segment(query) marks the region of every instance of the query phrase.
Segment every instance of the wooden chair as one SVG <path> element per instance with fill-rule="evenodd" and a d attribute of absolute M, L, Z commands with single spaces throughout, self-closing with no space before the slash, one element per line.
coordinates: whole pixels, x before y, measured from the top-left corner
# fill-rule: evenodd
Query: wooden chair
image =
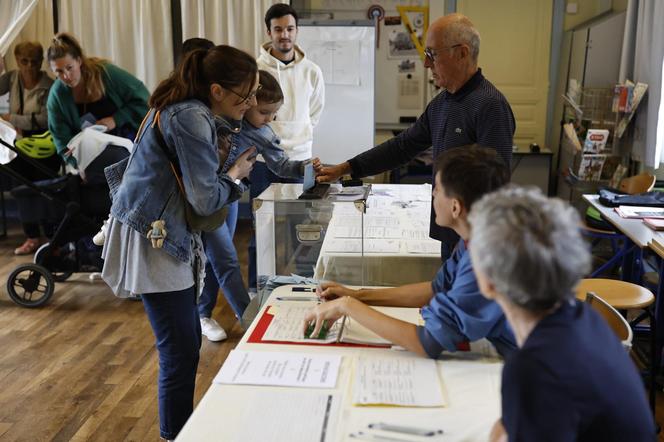
<path fill-rule="evenodd" d="M 604 318 L 620 340 L 623 346 L 627 352 L 631 351 L 632 346 L 633 332 L 627 320 L 613 307 L 603 299 L 592 292 L 588 292 L 584 301 L 588 304 Z"/>
<path fill-rule="evenodd" d="M 628 194 L 637 194 L 651 191 L 653 188 L 657 178 L 653 175 L 648 173 L 643 173 L 621 180 L 619 186 L 619 190 Z"/>
<path fill-rule="evenodd" d="M 656 390 L 655 375 L 659 366 L 659 360 L 657 354 L 655 314 L 650 310 L 655 298 L 652 292 L 646 288 L 635 284 L 619 280 L 596 278 L 588 278 L 580 281 L 575 290 L 577 299 L 585 301 L 589 293 L 594 294 L 615 310 L 640 310 L 644 311 L 628 323 L 632 334 L 634 329 L 647 331 L 650 341 L 649 386 L 649 397 L 651 408 L 655 412 L 655 396 Z M 646 318 L 650 321 L 648 326 L 638 325 Z"/>
<path fill-rule="evenodd" d="M 606 221 L 602 219 L 599 211 L 593 207 L 589 207 L 586 212 L 585 222 L 582 228 L 582 233 L 591 239 L 591 244 L 594 246 L 604 239 L 610 241 L 613 252 L 613 256 L 606 262 L 592 272 L 590 277 L 595 277 L 600 276 L 617 265 L 621 263 L 625 266 L 624 260 L 625 256 L 631 251 L 630 243 L 622 233 L 618 232 Z M 638 175 L 621 180 L 619 186 L 619 190 L 629 194 L 637 194 L 647 192 L 653 189 L 656 179 L 654 175 L 647 173 L 643 173 Z M 640 268 L 640 262 L 641 258 L 639 255 L 636 259 L 635 267 Z M 622 248 L 617 246 L 622 241 Z M 641 271 L 636 271 L 640 278 Z"/>

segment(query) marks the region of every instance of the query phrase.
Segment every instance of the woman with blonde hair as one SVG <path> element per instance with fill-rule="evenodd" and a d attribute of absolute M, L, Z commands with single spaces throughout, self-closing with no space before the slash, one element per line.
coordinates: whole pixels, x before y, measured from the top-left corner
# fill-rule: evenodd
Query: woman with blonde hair
<path fill-rule="evenodd" d="M 134 76 L 106 60 L 85 55 L 79 43 L 70 33 L 59 33 L 53 39 L 52 45 L 47 49 L 47 58 L 52 71 L 57 77 L 48 98 L 48 124 L 58 151 L 67 162 L 75 166 L 75 160 L 68 155 L 67 144 L 74 135 L 90 124 L 105 125 L 108 133 L 133 139 L 142 120 L 148 110 L 147 103 L 149 93 L 144 84 Z"/>

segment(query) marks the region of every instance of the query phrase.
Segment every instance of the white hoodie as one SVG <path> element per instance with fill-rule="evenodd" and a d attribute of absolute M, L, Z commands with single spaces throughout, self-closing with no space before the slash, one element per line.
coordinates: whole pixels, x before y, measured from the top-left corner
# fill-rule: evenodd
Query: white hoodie
<path fill-rule="evenodd" d="M 321 69 L 317 65 L 307 58 L 301 48 L 295 45 L 295 58 L 290 64 L 285 64 L 270 54 L 271 43 L 267 42 L 261 48 L 257 62 L 259 69 L 265 70 L 272 74 L 278 81 L 284 94 L 284 103 L 277 113 L 276 118 L 270 125 L 281 140 L 281 145 L 290 160 L 306 160 L 312 158 L 312 151 L 313 129 L 319 121 L 324 106 L 325 94 L 324 82 Z"/>

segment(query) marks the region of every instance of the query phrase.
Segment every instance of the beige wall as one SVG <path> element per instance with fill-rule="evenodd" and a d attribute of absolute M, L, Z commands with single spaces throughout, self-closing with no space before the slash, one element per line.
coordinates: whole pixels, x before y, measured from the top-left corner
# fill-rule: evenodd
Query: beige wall
<path fill-rule="evenodd" d="M 564 29 L 569 30 L 602 14 L 611 11 L 624 11 L 627 7 L 628 0 L 567 0 L 566 4 L 575 3 L 577 4 L 577 13 L 573 14 L 568 14 L 566 13 L 564 21 Z"/>

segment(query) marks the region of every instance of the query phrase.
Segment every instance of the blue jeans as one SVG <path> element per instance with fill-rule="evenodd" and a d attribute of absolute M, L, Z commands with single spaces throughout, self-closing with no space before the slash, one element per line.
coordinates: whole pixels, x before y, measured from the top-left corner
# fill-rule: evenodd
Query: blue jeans
<path fill-rule="evenodd" d="M 238 257 L 233 242 L 233 238 L 236 228 L 238 213 L 238 200 L 228 205 L 229 211 L 226 221 L 222 226 L 213 232 L 205 232 L 202 236 L 204 242 L 207 259 L 205 280 L 198 307 L 200 317 L 210 318 L 216 304 L 219 288 L 221 287 L 225 297 L 235 313 L 236 317 L 240 319 L 250 301 L 248 294 L 243 282 Z"/>
<path fill-rule="evenodd" d="M 260 195 L 264 191 L 273 183 L 302 183 L 303 179 L 298 179 L 282 178 L 270 171 L 264 162 L 256 162 L 251 172 L 250 177 L 251 184 L 250 189 L 250 207 L 253 207 L 253 199 Z M 249 288 L 257 289 L 256 248 L 256 237 L 254 232 L 251 237 L 248 249 L 249 258 L 248 269 Z M 253 209 L 252 216 L 253 218 Z"/>
<path fill-rule="evenodd" d="M 194 286 L 181 291 L 160 293 L 142 294 L 142 301 L 156 339 L 156 346 L 159 357 L 158 396 L 161 438 L 174 439 L 187 421 L 193 410 L 194 389 L 201 342 L 201 329 L 196 304 L 196 296 Z"/>

